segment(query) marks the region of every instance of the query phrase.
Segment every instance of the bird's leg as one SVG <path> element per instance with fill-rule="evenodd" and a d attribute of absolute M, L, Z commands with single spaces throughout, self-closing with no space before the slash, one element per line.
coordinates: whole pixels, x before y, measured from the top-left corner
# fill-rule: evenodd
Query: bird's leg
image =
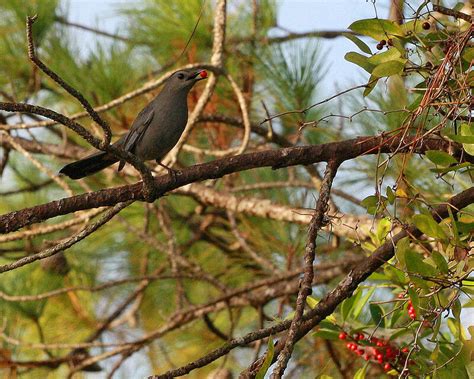
<path fill-rule="evenodd" d="M 156 162 L 159 165 L 167 170 L 169 175 L 170 175 L 174 183 L 177 179 L 177 170 L 172 169 L 172 168 L 167 166 L 162 163 L 161 162 L 161 161 L 157 159 Z"/>

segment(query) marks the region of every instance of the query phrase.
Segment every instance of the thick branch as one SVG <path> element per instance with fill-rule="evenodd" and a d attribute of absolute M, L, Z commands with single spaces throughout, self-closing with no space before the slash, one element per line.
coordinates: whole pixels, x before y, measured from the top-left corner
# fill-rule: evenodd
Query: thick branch
<path fill-rule="evenodd" d="M 439 150 L 451 152 L 453 156 L 458 157 L 462 155 L 462 150 L 458 145 L 436 138 L 429 138 L 418 141 L 415 147 L 409 145 L 416 140 L 408 137 L 401 143 L 400 137 L 377 136 L 379 137 L 361 137 L 349 140 L 313 146 L 305 146 L 256 152 L 219 159 L 214 161 L 189 167 L 183 170 L 174 178 L 167 175 L 156 178 L 155 183 L 158 194 L 155 199 L 172 190 L 193 182 L 220 178 L 228 174 L 261 167 L 279 168 L 297 165 L 305 165 L 324 161 L 337 160 L 342 162 L 366 154 L 389 153 L 395 151 L 400 153 L 411 152 L 422 154 L 428 150 Z M 75 211 L 114 205 L 120 202 L 132 200 L 144 200 L 142 181 L 132 185 L 128 185 L 87 193 L 16 211 L 0 216 L 0 233 L 6 233 L 14 231 L 25 226 L 40 222 L 56 216 L 68 214 Z M 464 155 L 473 162 L 474 157 Z"/>

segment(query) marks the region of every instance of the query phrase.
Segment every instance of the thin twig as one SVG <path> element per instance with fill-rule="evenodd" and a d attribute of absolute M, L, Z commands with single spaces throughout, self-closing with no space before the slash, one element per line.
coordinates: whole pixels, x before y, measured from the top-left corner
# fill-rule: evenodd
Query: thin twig
<path fill-rule="evenodd" d="M 111 140 L 112 134 L 109 126 L 105 120 L 103 120 L 84 97 L 81 93 L 68 84 L 42 62 L 37 56 L 32 35 L 32 27 L 38 16 L 27 16 L 26 29 L 28 48 L 28 56 L 33 63 L 71 95 L 78 100 L 91 117 L 102 129 L 104 133 L 104 140 L 101 146 L 103 150 L 108 144 L 109 146 Z"/>
<path fill-rule="evenodd" d="M 46 258 L 54 255 L 69 248 L 97 230 L 99 228 L 111 219 L 124 208 L 133 203 L 133 199 L 125 202 L 119 203 L 106 212 L 99 220 L 92 224 L 87 226 L 80 232 L 75 235 L 64 242 L 60 243 L 53 247 L 40 252 L 20 259 L 14 262 L 0 266 L 0 273 L 13 270 L 38 260 Z"/>
<path fill-rule="evenodd" d="M 296 335 L 302 323 L 302 319 L 307 297 L 312 291 L 312 285 L 314 276 L 313 265 L 315 257 L 316 239 L 318 233 L 325 224 L 324 218 L 328 208 L 331 187 L 340 163 L 339 161 L 330 161 L 327 165 L 315 211 L 309 227 L 307 241 L 304 258 L 305 263 L 304 268 L 304 274 L 296 302 L 296 308 L 289 331 L 284 343 L 284 347 L 278 356 L 277 364 L 271 376 L 272 379 L 278 379 L 282 377 L 292 353 L 294 345 L 296 341 Z"/>
<path fill-rule="evenodd" d="M 468 22 L 472 22 L 472 16 L 462 12 L 457 11 L 453 9 L 447 8 L 438 4 L 433 4 L 433 11 L 441 13 L 453 17 L 462 19 Z"/>

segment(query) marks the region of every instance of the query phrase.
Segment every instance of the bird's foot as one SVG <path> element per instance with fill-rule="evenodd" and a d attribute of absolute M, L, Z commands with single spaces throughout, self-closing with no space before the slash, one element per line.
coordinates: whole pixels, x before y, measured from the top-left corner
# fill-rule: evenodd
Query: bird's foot
<path fill-rule="evenodd" d="M 171 178 L 173 183 L 176 183 L 177 179 L 177 177 L 179 170 L 175 170 L 172 168 L 165 165 L 158 160 L 156 160 L 157 164 L 166 169 Z"/>

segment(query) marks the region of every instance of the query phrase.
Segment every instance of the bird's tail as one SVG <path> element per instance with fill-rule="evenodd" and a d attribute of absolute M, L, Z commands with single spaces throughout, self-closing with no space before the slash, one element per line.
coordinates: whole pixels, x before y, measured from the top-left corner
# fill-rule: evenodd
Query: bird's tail
<path fill-rule="evenodd" d="M 118 161 L 118 159 L 112 155 L 105 152 L 99 152 L 92 155 L 72 163 L 68 164 L 61 169 L 58 173 L 66 175 L 72 179 L 79 179 L 97 172 L 100 171 Z"/>

